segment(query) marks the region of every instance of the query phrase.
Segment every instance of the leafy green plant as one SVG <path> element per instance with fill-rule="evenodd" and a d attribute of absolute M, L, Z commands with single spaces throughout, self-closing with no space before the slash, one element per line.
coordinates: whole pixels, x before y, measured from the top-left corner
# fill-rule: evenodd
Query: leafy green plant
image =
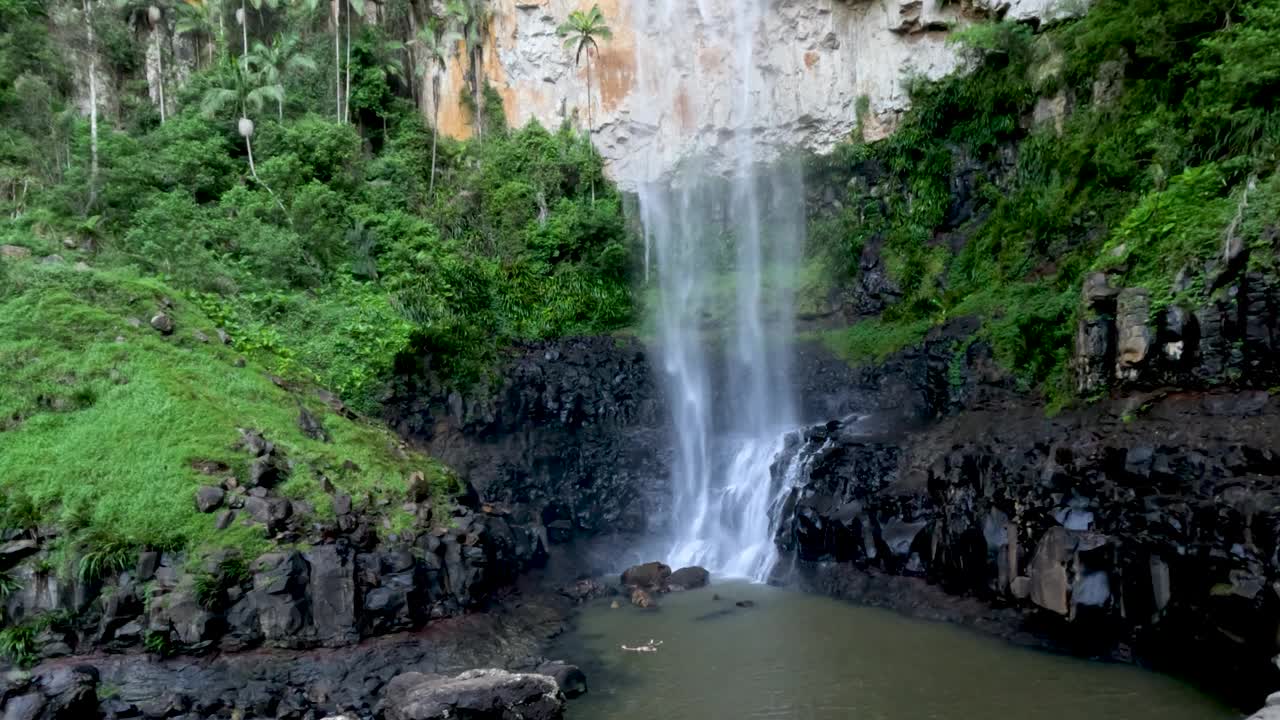
<path fill-rule="evenodd" d="M 128 540 L 98 531 L 89 533 L 78 542 L 82 550 L 77 567 L 77 576 L 83 582 L 90 582 L 105 579 L 130 567 L 137 561 L 139 550 L 138 545 Z"/>
<path fill-rule="evenodd" d="M 23 667 L 30 667 L 39 661 L 39 648 L 35 638 L 41 630 L 38 622 L 26 622 L 21 624 L 8 627 L 0 630 L 0 655 L 16 666 Z"/>
<path fill-rule="evenodd" d="M 176 654 L 177 650 L 169 632 L 165 631 L 148 630 L 144 635 L 143 644 L 146 651 L 162 658 L 170 657 Z"/>
<path fill-rule="evenodd" d="M 0 572 L 0 601 L 4 601 L 22 588 L 21 582 L 16 579 L 10 572 Z"/>

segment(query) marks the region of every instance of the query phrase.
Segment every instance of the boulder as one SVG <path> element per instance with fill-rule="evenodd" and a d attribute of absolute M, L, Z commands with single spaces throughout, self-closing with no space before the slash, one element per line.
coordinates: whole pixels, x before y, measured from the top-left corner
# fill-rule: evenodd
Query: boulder
<path fill-rule="evenodd" d="M 246 598 L 251 603 L 251 611 L 245 615 L 255 617 L 262 637 L 268 642 L 280 647 L 292 647 L 300 644 L 299 634 L 307 623 L 308 615 L 306 592 L 309 582 L 309 567 L 300 554 L 295 552 L 283 553 L 269 553 L 258 558 L 253 564 L 253 589 Z"/>
<path fill-rule="evenodd" d="M 635 588 L 631 594 L 630 600 L 633 605 L 645 609 L 657 607 L 657 604 L 651 593 L 643 589 Z"/>
<path fill-rule="evenodd" d="M 300 406 L 299 415 L 297 421 L 300 430 L 309 438 L 323 442 L 331 442 L 331 438 L 330 434 L 321 421 L 304 406 Z"/>
<path fill-rule="evenodd" d="M 333 498 L 333 508 L 334 514 L 339 516 L 349 514 L 352 510 L 352 499 L 350 495 L 346 493 L 336 493 Z"/>
<path fill-rule="evenodd" d="M 77 666 L 57 668 L 40 680 L 46 701 L 41 718 L 49 720 L 78 720 L 97 716 L 98 703 L 97 690 L 99 679 L 99 671 L 92 665 L 77 665 Z M 7 710 L 5 717 L 9 718 Z"/>
<path fill-rule="evenodd" d="M 667 582 L 670 590 L 690 590 L 704 587 L 709 584 L 710 574 L 706 569 L 696 566 L 692 566 L 680 569 L 671 574 Z"/>
<path fill-rule="evenodd" d="M 543 663 L 536 668 L 536 674 L 552 677 L 565 697 L 572 699 L 585 694 L 588 690 L 587 678 L 583 672 L 578 666 L 557 661 Z"/>
<path fill-rule="evenodd" d="M 1150 293 L 1144 288 L 1127 288 L 1121 291 L 1117 301 L 1117 352 L 1116 375 L 1118 379 L 1131 381 L 1138 380 L 1141 369 L 1151 352 L 1154 342 L 1154 335 L 1150 325 Z"/>
<path fill-rule="evenodd" d="M 452 678 L 420 673 L 406 673 L 395 677 L 386 685 L 380 715 L 388 720 L 444 720 L 448 718 L 467 718 L 471 720 L 555 720 L 563 717 L 564 705 L 563 697 L 554 678 L 537 674 L 515 674 L 503 670 L 490 669 L 469 671 Z"/>
<path fill-rule="evenodd" d="M 164 335 L 171 335 L 175 329 L 175 324 L 171 316 L 163 312 L 155 315 L 151 318 L 150 323 L 152 328 Z"/>
<path fill-rule="evenodd" d="M 185 584 L 172 592 L 153 599 L 150 604 L 150 628 L 154 631 L 172 635 L 179 643 L 189 649 L 202 649 L 208 646 L 210 637 L 216 625 L 216 618 L 200 602 L 193 586 Z"/>
<path fill-rule="evenodd" d="M 354 567 L 350 553 L 344 552 L 335 545 L 326 545 L 313 548 L 303 556 L 310 567 L 308 591 L 311 614 L 317 641 L 324 646 L 335 647 L 354 643 L 360 638 L 356 625 L 356 589 Z"/>
<path fill-rule="evenodd" d="M 225 492 L 222 488 L 215 486 L 202 486 L 196 491 L 195 498 L 195 502 L 198 510 L 202 513 L 208 513 L 212 512 L 220 507 L 225 496 Z"/>
<path fill-rule="evenodd" d="M 236 516 L 235 510 L 224 510 L 219 512 L 215 520 L 215 529 L 220 530 L 224 530 L 230 527 Z"/>
<path fill-rule="evenodd" d="M 1037 605 L 1045 609 L 1064 616 L 1068 615 L 1070 608 L 1069 592 L 1071 587 L 1068 577 L 1067 564 L 1076 548 L 1066 528 L 1056 527 L 1048 530 L 1042 537 L 1037 547 L 1030 569 L 1030 599 Z"/>
<path fill-rule="evenodd" d="M 652 562 L 631 567 L 622 574 L 621 581 L 624 586 L 659 592 L 664 591 L 672 572 L 671 567 L 659 562 Z"/>
<path fill-rule="evenodd" d="M 32 254 L 31 250 L 25 247 L 12 245 L 0 245 L 0 257 L 12 260 L 20 260 L 30 258 Z"/>
<path fill-rule="evenodd" d="M 0 569 L 11 567 L 26 557 L 35 553 L 40 548 L 36 540 L 26 539 L 19 539 L 0 544 Z"/>
<path fill-rule="evenodd" d="M 245 500 L 244 510 L 253 520 L 266 526 L 271 530 L 278 530 L 290 516 L 292 511 L 291 503 L 287 499 L 275 497 L 267 498 L 252 496 Z"/>
<path fill-rule="evenodd" d="M 571 599 L 576 604 L 581 604 L 595 599 L 609 596 L 615 591 L 598 580 L 592 579 L 581 579 L 560 589 L 560 593 Z"/>
<path fill-rule="evenodd" d="M 273 487 L 289 477 L 289 470 L 288 463 L 273 450 L 254 459 L 250 465 L 249 472 L 249 486 Z"/>

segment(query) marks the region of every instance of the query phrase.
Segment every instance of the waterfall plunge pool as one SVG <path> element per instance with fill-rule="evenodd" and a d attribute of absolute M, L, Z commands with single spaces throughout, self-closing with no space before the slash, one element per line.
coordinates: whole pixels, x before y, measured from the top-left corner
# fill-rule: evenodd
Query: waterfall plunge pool
<path fill-rule="evenodd" d="M 1231 720 L 1241 717 L 1227 706 L 1175 679 L 1129 666 L 1091 662 L 1018 647 L 954 626 L 910 619 L 885 610 L 858 607 L 832 599 L 762 585 L 728 582 L 700 590 L 661 596 L 659 610 L 640 610 L 619 597 L 620 607 L 612 610 L 608 599 L 589 604 L 578 617 L 576 629 L 562 638 L 555 654 L 578 662 L 587 674 L 591 692 L 569 704 L 568 720 L 754 720 L 1018 720 Z M 652 640 L 662 643 L 654 653 L 624 652 L 620 645 L 637 646 Z M 749 601 L 754 607 L 737 607 L 738 601 Z"/>

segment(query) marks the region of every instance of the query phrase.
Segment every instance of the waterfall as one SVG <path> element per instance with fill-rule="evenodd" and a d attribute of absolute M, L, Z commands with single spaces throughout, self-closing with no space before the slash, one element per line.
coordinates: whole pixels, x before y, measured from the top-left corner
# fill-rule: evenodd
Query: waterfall
<path fill-rule="evenodd" d="M 658 0 L 640 12 L 643 35 L 667 53 L 641 52 L 637 63 L 641 90 L 650 93 L 658 119 L 643 177 L 630 179 L 638 194 L 646 252 L 655 262 L 657 340 L 674 429 L 673 508 L 668 560 L 673 566 L 700 565 L 718 574 L 764 580 L 774 561 L 773 526 L 787 477 L 770 472 L 787 432 L 797 425 L 790 374 L 795 269 L 804 234 L 804 193 L 799 167 L 773 161 L 779 149 L 758 144 L 757 108 L 786 96 L 786 88 L 775 88 L 755 49 L 769 40 L 763 31 L 765 0 Z M 702 84 L 705 67 L 721 68 L 731 62 L 732 88 Z M 701 129 L 712 126 L 733 129 L 707 139 Z M 659 67 L 654 57 L 670 58 Z"/>

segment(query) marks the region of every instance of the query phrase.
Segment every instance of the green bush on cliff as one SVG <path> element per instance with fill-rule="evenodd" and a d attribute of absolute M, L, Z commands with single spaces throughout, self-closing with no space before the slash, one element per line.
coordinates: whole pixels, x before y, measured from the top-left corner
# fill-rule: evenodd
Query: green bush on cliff
<path fill-rule="evenodd" d="M 885 265 L 903 297 L 877 322 L 844 334 L 857 340 L 859 358 L 882 354 L 919 339 L 921 328 L 960 315 L 977 315 L 986 321 L 979 335 L 992 343 L 997 358 L 1029 387 L 1043 387 L 1056 403 L 1070 395 L 1066 381 L 1080 282 L 1088 269 L 1119 269 L 1122 283 L 1150 288 L 1158 308 L 1181 293 L 1203 293 L 1206 262 L 1220 253 L 1228 233 L 1239 233 L 1246 244 L 1264 245 L 1263 230 L 1274 221 L 1276 152 L 1280 134 L 1280 8 L 1278 0 L 1097 0 L 1084 16 L 1035 35 L 1026 27 L 1007 23 L 977 26 L 958 35 L 974 62 L 973 71 L 912 85 L 913 106 L 894 135 L 877 143 L 842 149 L 832 156 L 849 174 L 878 169 L 881 186 L 873 197 L 867 186 L 854 183 L 844 206 L 858 209 L 855 223 L 845 214 L 815 220 L 816 251 L 828 255 L 843 243 L 853 255 L 872 240 L 882 240 Z M 951 217 L 949 178 L 962 167 L 971 175 L 973 214 L 956 225 Z M 1058 97 L 1070 110 L 1059 130 L 1050 122 L 1034 128 L 1030 122 L 1038 99 Z M 827 262 L 856 276 L 856 263 Z M 1250 260 L 1257 265 L 1274 254 L 1269 251 Z M 822 174 L 839 174 L 828 161 Z"/>

